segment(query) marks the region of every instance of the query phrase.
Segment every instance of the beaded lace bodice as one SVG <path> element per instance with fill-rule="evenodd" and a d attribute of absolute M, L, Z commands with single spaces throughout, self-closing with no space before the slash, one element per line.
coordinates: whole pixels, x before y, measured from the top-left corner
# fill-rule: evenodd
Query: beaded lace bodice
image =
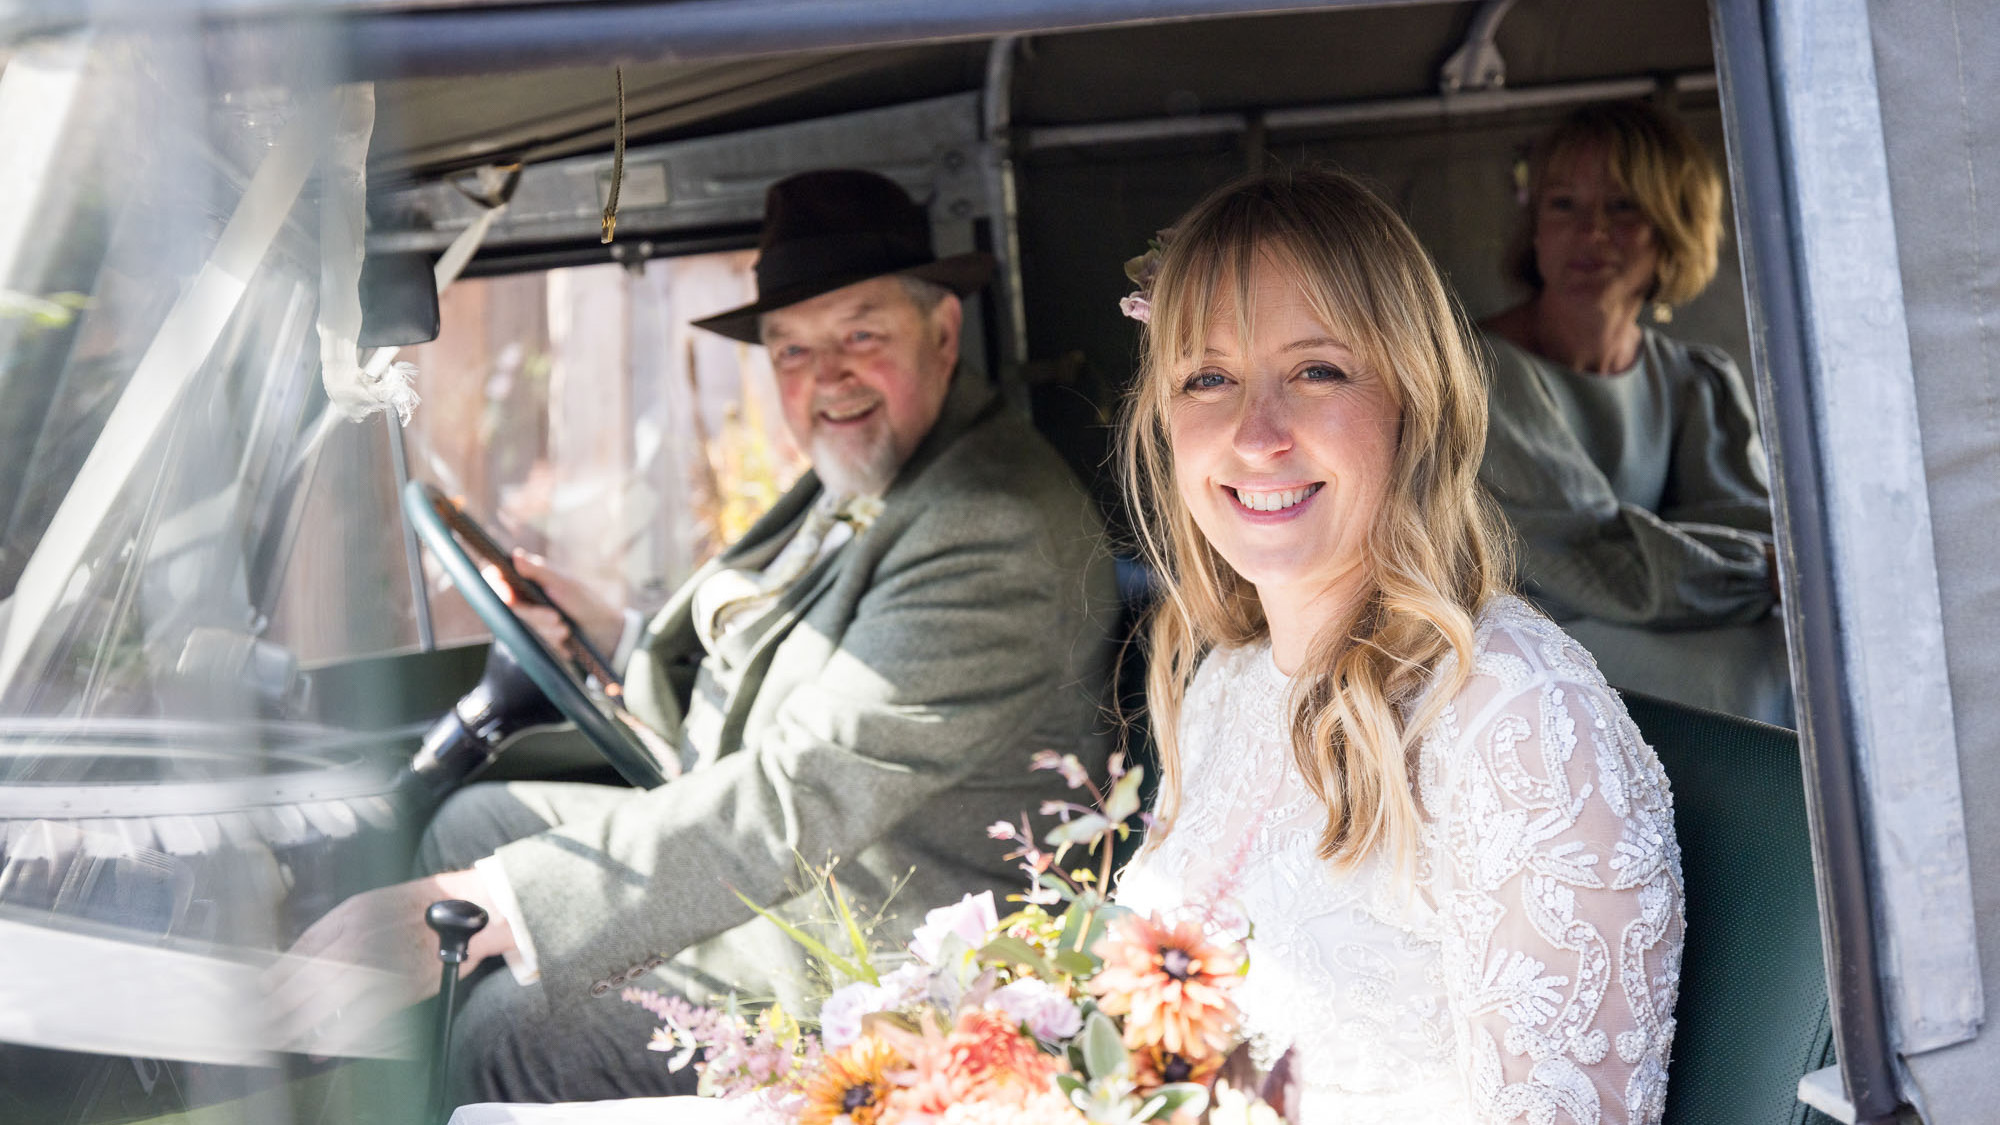
<path fill-rule="evenodd" d="M 1418 856 L 1406 867 L 1379 853 L 1338 870 L 1314 854 L 1325 813 L 1295 771 L 1289 741 L 1287 682 L 1264 644 L 1213 653 L 1198 670 L 1180 716 L 1183 804 L 1173 829 L 1123 872 L 1116 897 L 1133 908 L 1174 912 L 1217 900 L 1210 925 L 1249 933 L 1250 969 L 1236 995 L 1259 1054 L 1268 1063 L 1289 1047 L 1302 1088 L 1296 1121 L 1317 1125 L 1355 1121 L 1576 1123 L 1657 1122 L 1662 1111 L 1682 941 L 1684 897 L 1664 771 L 1583 649 L 1524 602 L 1507 596 L 1489 602 L 1477 619 L 1475 671 L 1421 739 L 1416 779 L 1422 821 Z"/>

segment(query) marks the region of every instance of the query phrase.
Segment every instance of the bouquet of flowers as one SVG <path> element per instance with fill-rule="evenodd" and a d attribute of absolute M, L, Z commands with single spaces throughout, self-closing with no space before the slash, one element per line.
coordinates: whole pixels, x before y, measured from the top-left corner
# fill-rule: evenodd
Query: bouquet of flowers
<path fill-rule="evenodd" d="M 741 1100 L 746 1118 L 804 1125 L 879 1125 L 1016 1123 L 1277 1122 L 1274 1111 L 1215 1078 L 1241 1037 L 1230 992 L 1248 965 L 1242 946 L 1210 937 L 1201 917 L 1173 922 L 1124 909 L 1107 899 L 1114 843 L 1128 838 L 1140 813 L 1141 768 L 1112 763 L 1108 784 L 1100 790 L 1074 756 L 1043 754 L 1034 767 L 1059 771 L 1072 790 L 1087 790 L 1092 803 L 1051 802 L 1042 810 L 1060 821 L 1039 843 L 1026 822 L 994 824 L 988 834 L 1008 844 L 1030 883 L 1013 913 L 1001 918 L 990 891 L 928 913 L 903 955 L 889 959 L 876 952 L 829 870 L 821 883 L 836 935 L 830 943 L 760 909 L 807 949 L 833 987 L 814 1018 L 801 1020 L 780 1007 L 707 1009 L 645 990 L 628 989 L 623 996 L 661 1017 L 651 1048 L 672 1054 L 671 1067 L 697 1066 L 703 1093 Z M 1096 856 L 1095 867 L 1066 868 L 1064 858 L 1075 852 Z"/>

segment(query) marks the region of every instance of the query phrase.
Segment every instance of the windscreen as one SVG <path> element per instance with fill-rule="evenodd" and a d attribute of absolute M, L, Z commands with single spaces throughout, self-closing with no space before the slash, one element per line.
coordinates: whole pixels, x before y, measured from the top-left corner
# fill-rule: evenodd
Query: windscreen
<path fill-rule="evenodd" d="M 162 8 L 141 26 L 105 27 L 15 45 L 0 72 L 0 451 L 0 950 L 0 1120 L 120 1121 L 217 1106 L 220 1120 L 342 1120 L 356 1088 L 388 1089 L 271 1032 L 261 980 L 279 950 L 344 894 L 403 874 L 408 844 L 390 782 L 409 746 L 321 721 L 303 648 L 322 661 L 411 646 L 415 641 L 383 414 L 357 423 L 330 407 L 319 377 L 330 87 L 311 78 L 323 54 L 309 38 L 235 39 L 241 57 L 206 51 L 197 27 Z M 357 1053 L 395 1055 L 404 1047 L 383 1040 Z"/>

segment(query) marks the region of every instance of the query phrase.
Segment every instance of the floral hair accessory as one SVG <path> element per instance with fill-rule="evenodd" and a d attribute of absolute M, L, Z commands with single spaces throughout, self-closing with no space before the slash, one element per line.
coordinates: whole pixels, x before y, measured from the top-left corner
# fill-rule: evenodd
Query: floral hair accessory
<path fill-rule="evenodd" d="M 1152 288 L 1163 259 L 1165 246 L 1171 231 L 1161 230 L 1149 243 L 1147 252 L 1124 262 L 1124 273 L 1138 289 L 1120 300 L 1120 310 L 1122 314 L 1141 323 L 1150 323 Z"/>

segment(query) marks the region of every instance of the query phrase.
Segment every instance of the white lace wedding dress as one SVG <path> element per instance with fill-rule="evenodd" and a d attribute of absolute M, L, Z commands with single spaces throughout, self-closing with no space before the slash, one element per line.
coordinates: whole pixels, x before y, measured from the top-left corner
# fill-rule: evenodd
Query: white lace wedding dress
<path fill-rule="evenodd" d="M 1523 601 L 1503 596 L 1479 614 L 1474 673 L 1422 740 L 1416 781 L 1423 823 L 1420 850 L 1408 874 L 1380 854 L 1340 871 L 1314 855 L 1324 812 L 1292 766 L 1284 678 L 1265 644 L 1213 653 L 1196 672 L 1181 718 L 1183 804 L 1172 830 L 1126 869 L 1117 888 L 1118 901 L 1141 910 L 1190 911 L 1226 879 L 1233 889 L 1219 926 L 1250 926 L 1250 970 L 1236 994 L 1257 1052 L 1267 1064 L 1289 1048 L 1303 1089 L 1292 1119 L 1302 1125 L 1392 1122 L 1654 1123 L 1661 1116 L 1682 944 L 1683 897 L 1668 787 L 1659 763 L 1583 649 Z"/>

